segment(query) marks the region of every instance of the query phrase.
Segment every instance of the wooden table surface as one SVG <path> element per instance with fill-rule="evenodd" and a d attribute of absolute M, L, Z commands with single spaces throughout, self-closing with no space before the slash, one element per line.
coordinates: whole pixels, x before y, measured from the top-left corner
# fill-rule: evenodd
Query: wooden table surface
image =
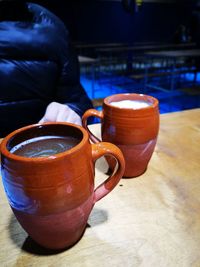
<path fill-rule="evenodd" d="M 79 55 L 78 58 L 79 63 L 82 65 L 83 64 L 87 64 L 88 63 L 89 64 L 97 62 L 98 61 L 94 58 L 83 56 Z"/>
<path fill-rule="evenodd" d="M 5 196 L 4 191 L 1 184 L 0 192 L 0 266 L 31 266 L 102 267 L 133 267 L 138 266 L 151 267 L 200 267 L 200 261 L 200 109 L 192 110 L 161 115 L 161 122 L 159 136 L 155 151 L 145 174 L 135 179 L 122 179 L 115 189 L 107 196 L 96 204 L 90 216 L 86 230 L 81 240 L 73 247 L 63 252 L 52 254 L 48 251 L 39 247 L 30 239 L 18 223 L 12 213 Z M 104 160 L 98 160 L 96 167 L 97 184 L 105 177 L 104 173 L 107 168 Z M 98 124 L 91 127 L 94 131 L 99 132 L 100 127 Z"/>
<path fill-rule="evenodd" d="M 117 53 L 127 51 L 140 51 L 155 50 L 174 49 L 183 49 L 195 47 L 197 45 L 194 43 L 189 43 L 179 44 L 167 43 L 165 44 L 151 44 L 137 45 L 125 46 L 113 47 L 97 48 L 96 51 L 102 53 L 112 53 L 116 52 Z"/>
<path fill-rule="evenodd" d="M 127 44 L 125 43 L 87 43 L 87 44 L 85 43 L 83 44 L 74 44 L 75 48 L 79 49 L 88 48 L 100 48 L 115 47 L 124 46 Z"/>
<path fill-rule="evenodd" d="M 190 49 L 188 50 L 165 50 L 150 52 L 146 52 L 145 55 L 156 57 L 170 57 L 174 58 L 183 57 L 200 57 L 200 49 Z"/>

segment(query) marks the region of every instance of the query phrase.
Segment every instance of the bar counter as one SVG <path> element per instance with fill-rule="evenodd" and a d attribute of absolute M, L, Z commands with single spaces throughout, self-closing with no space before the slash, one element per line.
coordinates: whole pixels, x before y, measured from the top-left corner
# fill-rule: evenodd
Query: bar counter
<path fill-rule="evenodd" d="M 83 236 L 79 242 L 69 249 L 58 253 L 49 251 L 40 247 L 31 240 L 17 222 L 9 206 L 1 183 L 0 190 L 0 266 L 34 266 L 105 267 L 109 266 L 118 267 L 147 267 L 151 266 L 158 267 L 200 267 L 200 261 L 200 108 L 186 111 L 170 113 L 161 115 L 159 138 L 153 156 L 145 173 L 139 177 L 132 179 L 122 179 L 113 191 L 95 205 L 88 221 L 88 225 Z M 96 163 L 96 184 L 100 183 L 106 176 L 107 166 L 103 158 Z M 90 126 L 93 132 L 100 133 L 100 124 Z"/>

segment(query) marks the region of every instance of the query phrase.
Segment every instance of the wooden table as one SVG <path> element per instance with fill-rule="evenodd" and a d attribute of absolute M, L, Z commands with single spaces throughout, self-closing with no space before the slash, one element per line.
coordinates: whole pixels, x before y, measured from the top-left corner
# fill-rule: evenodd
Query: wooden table
<path fill-rule="evenodd" d="M 187 50 L 170 50 L 172 51 L 166 50 L 162 51 L 146 52 L 145 55 L 156 57 L 167 57 L 172 58 L 189 57 L 200 57 L 200 49 L 187 49 L 189 50 L 185 49 Z"/>
<path fill-rule="evenodd" d="M 153 60 L 157 58 L 159 58 L 165 62 L 170 61 L 171 61 L 170 65 L 170 71 L 165 69 L 163 72 L 161 67 L 159 72 L 155 73 L 153 77 L 166 77 L 166 76 L 170 77 L 170 89 L 171 91 L 175 89 L 175 77 L 180 74 L 189 73 L 189 72 L 194 74 L 193 85 L 196 83 L 197 76 L 197 72 L 200 70 L 197 67 L 196 60 L 200 58 L 200 49 L 186 49 L 182 50 L 165 50 L 146 52 L 145 55 L 148 59 L 152 59 Z M 164 91 L 168 91 L 168 89 L 167 89 L 162 86 L 160 87 L 152 83 L 148 83 L 148 77 L 152 77 L 148 70 L 148 65 L 146 65 L 145 72 L 145 83 L 144 87 L 146 87 L 163 90 Z M 180 59 L 184 60 L 184 64 L 181 64 L 181 66 L 179 66 L 178 62 Z M 185 61 L 189 59 L 194 61 L 191 65 L 191 61 L 188 65 L 187 61 Z M 178 81 L 182 80 L 179 77 Z"/>
<path fill-rule="evenodd" d="M 95 50 L 99 48 L 110 48 L 124 46 L 127 44 L 125 43 L 83 43 L 81 44 L 74 44 L 74 45 L 76 49 L 78 54 L 87 55 L 95 55 L 96 53 L 96 51 Z"/>
<path fill-rule="evenodd" d="M 113 56 L 113 54 L 118 53 L 131 52 L 129 51 L 139 52 L 143 52 L 159 50 L 163 50 L 168 49 L 168 51 L 172 49 L 186 49 L 193 48 L 197 45 L 194 43 L 187 43 L 179 44 L 168 43 L 164 44 L 147 44 L 141 45 L 143 44 L 137 45 L 130 45 L 115 47 L 111 47 L 97 48 L 96 51 L 100 54 L 109 54 Z"/>
<path fill-rule="evenodd" d="M 96 204 L 89 219 L 87 228 L 81 240 L 73 247 L 63 252 L 52 255 L 47 251 L 40 248 L 29 239 L 14 217 L 6 199 L 2 186 L 0 188 L 0 266 L 20 266 L 98 267 L 133 267 L 137 266 L 148 267 L 200 267 L 200 261 L 200 133 L 200 109 L 192 110 L 161 115 L 160 133 L 155 151 L 145 174 L 135 179 L 122 179 L 116 188 L 107 196 Z M 107 168 L 104 161 L 100 160 L 97 164 L 96 169 L 97 182 L 102 181 L 105 177 L 104 173 Z M 94 131 L 99 133 L 99 124 L 90 126 Z"/>
<path fill-rule="evenodd" d="M 127 44 L 125 43 L 84 43 L 82 44 L 74 44 L 77 49 L 92 48 L 100 48 L 115 47 L 124 46 Z"/>
<path fill-rule="evenodd" d="M 78 62 L 79 60 L 80 65 L 88 64 L 92 64 L 97 62 L 98 61 L 94 58 L 83 56 L 79 55 L 78 58 Z"/>

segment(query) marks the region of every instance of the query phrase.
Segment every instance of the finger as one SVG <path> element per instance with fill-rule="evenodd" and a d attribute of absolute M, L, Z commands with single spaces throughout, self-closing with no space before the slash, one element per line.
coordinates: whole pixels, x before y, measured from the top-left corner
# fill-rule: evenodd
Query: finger
<path fill-rule="evenodd" d="M 56 121 L 57 115 L 58 117 L 59 110 L 56 106 L 55 108 L 52 104 L 52 106 L 49 106 L 46 111 L 44 118 L 46 121 Z"/>
<path fill-rule="evenodd" d="M 81 119 L 78 118 L 74 123 L 80 126 L 82 126 L 82 122 Z"/>
<path fill-rule="evenodd" d="M 39 123 L 43 123 L 47 122 L 47 121 L 45 117 L 44 117 L 37 122 Z"/>
<path fill-rule="evenodd" d="M 44 121 L 44 117 L 37 122 L 39 123 L 43 123 Z"/>
<path fill-rule="evenodd" d="M 80 125 L 82 125 L 82 123 L 81 119 L 79 115 L 73 111 L 69 114 L 71 115 L 68 117 L 68 121 L 75 124 Z"/>
<path fill-rule="evenodd" d="M 68 109 L 64 107 L 65 108 L 60 109 L 58 113 L 57 114 L 56 121 L 69 121 L 70 117 L 70 113 Z"/>
<path fill-rule="evenodd" d="M 49 104 L 43 117 L 41 120 L 41 122 L 49 122 L 56 121 L 57 113 L 58 115 L 59 110 L 58 106 L 54 103 L 50 103 L 52 104 Z"/>

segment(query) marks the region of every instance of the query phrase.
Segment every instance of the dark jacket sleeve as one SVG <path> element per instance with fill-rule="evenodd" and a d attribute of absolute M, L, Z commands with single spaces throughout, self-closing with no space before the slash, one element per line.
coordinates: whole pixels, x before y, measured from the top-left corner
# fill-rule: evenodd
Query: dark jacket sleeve
<path fill-rule="evenodd" d="M 52 55 L 56 56 L 51 58 L 57 61 L 59 67 L 59 71 L 57 85 L 55 93 L 55 98 L 54 100 L 60 103 L 66 104 L 81 116 L 88 109 L 93 107 L 92 103 L 84 89 L 80 83 L 80 72 L 78 60 L 75 50 L 71 44 L 69 34 L 67 29 L 63 22 L 56 16 L 45 8 L 41 16 L 41 13 L 38 9 L 38 5 L 32 4 L 31 7 L 35 13 L 40 15 L 35 17 L 35 22 L 49 26 L 48 34 L 45 39 L 44 44 L 41 46 L 44 48 L 43 53 L 46 51 Z"/>
<path fill-rule="evenodd" d="M 77 113 L 81 116 L 82 116 L 84 112 L 88 109 L 93 107 L 92 103 L 80 82 L 80 72 L 78 59 L 76 55 L 75 51 L 70 42 L 68 44 L 68 59 L 63 65 L 61 70 L 61 74 L 59 79 L 58 82 L 56 94 L 56 101 L 61 103 L 65 103 Z"/>
<path fill-rule="evenodd" d="M 78 61 L 74 51 L 71 45 L 68 31 L 63 22 L 55 15 L 46 9 L 36 4 L 29 3 L 28 8 L 34 14 L 32 22 L 0 22 L 0 57 L 9 60 L 14 58 L 17 63 L 18 69 L 21 68 L 23 63 L 29 61 L 28 64 L 24 64 L 24 73 L 28 73 L 29 69 L 33 70 L 33 63 L 35 67 L 34 77 L 31 76 L 32 72 L 25 76 L 29 78 L 31 77 L 30 81 L 26 83 L 28 92 L 35 97 L 39 97 L 46 100 L 48 95 L 48 102 L 56 101 L 68 105 L 81 116 L 86 109 L 93 107 L 90 100 L 80 83 L 80 77 Z M 37 80 L 53 80 L 49 75 L 48 68 L 49 63 L 56 65 L 56 71 L 51 75 L 55 77 L 52 91 L 48 86 L 49 91 L 44 90 L 42 83 Z M 38 63 L 45 63 L 46 67 L 44 68 L 46 75 L 40 70 L 42 69 L 38 67 Z M 34 92 L 37 91 L 37 93 L 32 94 L 33 90 L 30 86 L 34 80 Z M 19 81 L 25 83 L 24 78 Z M 46 92 L 46 96 L 42 96 L 43 92 Z M 31 62 L 32 67 L 31 67 L 29 62 Z"/>

